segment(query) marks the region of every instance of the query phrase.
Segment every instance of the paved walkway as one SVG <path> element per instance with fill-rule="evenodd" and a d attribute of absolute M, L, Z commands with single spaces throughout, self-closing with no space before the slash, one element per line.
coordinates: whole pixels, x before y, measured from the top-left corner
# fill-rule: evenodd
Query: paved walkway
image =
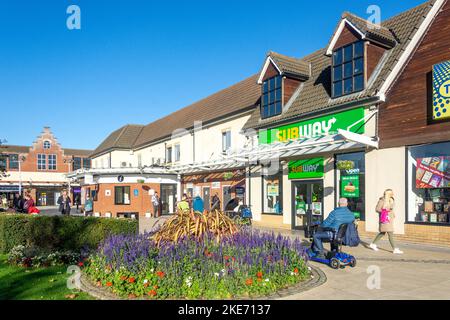
<path fill-rule="evenodd" d="M 362 239 L 365 245 L 355 248 L 345 248 L 346 252 L 353 254 L 358 260 L 358 265 L 355 269 L 348 268 L 340 270 L 334 270 L 324 265 L 312 262 L 316 266 L 320 268 L 326 275 L 328 279 L 324 285 L 315 289 L 286 298 L 286 300 L 319 300 L 323 299 L 340 300 L 368 300 L 372 299 L 409 300 L 450 299 L 450 249 L 423 245 L 406 244 L 398 242 L 405 255 L 392 255 L 388 241 L 380 242 L 380 252 L 375 252 L 365 247 L 371 239 Z M 301 238 L 309 246 L 309 241 L 305 240 L 301 232 L 282 230 L 274 231 L 293 238 Z M 380 277 L 374 276 L 374 270 Z M 380 284 L 377 290 L 375 284 Z"/>

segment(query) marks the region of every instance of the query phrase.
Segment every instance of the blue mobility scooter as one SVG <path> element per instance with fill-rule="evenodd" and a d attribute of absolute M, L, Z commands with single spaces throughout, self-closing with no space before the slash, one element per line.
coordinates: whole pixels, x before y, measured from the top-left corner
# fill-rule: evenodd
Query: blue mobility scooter
<path fill-rule="evenodd" d="M 352 268 L 356 267 L 357 261 L 355 257 L 349 254 L 342 252 L 343 240 L 347 231 L 348 224 L 342 224 L 339 229 L 338 232 L 334 232 L 333 239 L 329 241 L 331 245 L 331 251 L 327 252 L 325 259 L 317 257 L 311 248 L 308 250 L 309 260 L 328 265 L 332 268 L 337 270 L 348 266 Z M 312 240 L 314 235 L 317 231 L 319 229 L 319 225 L 315 225 L 310 227 L 309 234 Z M 324 230 L 327 231 L 332 231 L 330 230 Z"/>

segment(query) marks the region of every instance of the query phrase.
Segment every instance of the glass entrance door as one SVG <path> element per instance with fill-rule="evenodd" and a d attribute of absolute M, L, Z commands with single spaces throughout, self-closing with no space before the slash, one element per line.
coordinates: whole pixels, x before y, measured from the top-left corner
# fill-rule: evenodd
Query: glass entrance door
<path fill-rule="evenodd" d="M 163 215 L 166 215 L 175 213 L 177 194 L 177 185 L 168 184 L 166 185 L 162 184 L 161 187 L 161 200 L 162 206 L 161 210 Z"/>
<path fill-rule="evenodd" d="M 293 206 L 292 210 L 293 214 L 292 221 L 292 229 L 305 230 L 307 226 L 316 221 L 323 222 L 323 181 L 303 181 L 293 182 Z"/>

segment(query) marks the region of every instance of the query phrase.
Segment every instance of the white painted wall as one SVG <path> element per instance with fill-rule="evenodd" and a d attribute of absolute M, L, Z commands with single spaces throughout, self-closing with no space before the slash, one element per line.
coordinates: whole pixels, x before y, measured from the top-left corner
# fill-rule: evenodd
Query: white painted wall
<path fill-rule="evenodd" d="M 405 192 L 406 188 L 405 173 L 405 147 L 394 148 L 375 150 L 366 153 L 366 230 L 370 232 L 379 232 L 379 215 L 375 211 L 376 205 L 379 199 L 383 194 L 385 189 L 393 189 L 395 194 L 396 204 L 395 213 L 396 217 L 395 222 L 395 233 L 401 234 L 405 234 L 404 225 L 405 219 L 406 199 Z"/>

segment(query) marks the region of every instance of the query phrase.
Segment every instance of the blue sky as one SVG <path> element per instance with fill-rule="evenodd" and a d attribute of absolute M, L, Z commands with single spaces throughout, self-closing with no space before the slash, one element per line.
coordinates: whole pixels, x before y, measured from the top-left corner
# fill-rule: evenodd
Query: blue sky
<path fill-rule="evenodd" d="M 366 8 L 372 4 L 380 5 L 383 20 L 423 2 L 424 0 L 395 1 L 385 0 L 381 1 L 351 0 L 319 1 L 286 0 L 279 2 L 258 0 L 158 1 L 119 0 L 113 1 L 89 0 L 1 0 L 0 5 L 0 105 L 2 117 L 0 128 L 0 139 L 7 139 L 9 144 L 30 145 L 44 126 L 50 126 L 62 145 L 69 148 L 95 148 L 110 132 L 127 123 L 146 124 L 258 72 L 267 52 L 271 50 L 293 56 L 301 57 L 325 46 L 329 40 L 343 11 L 350 11 L 367 18 Z M 81 8 L 81 30 L 68 30 L 66 26 L 67 6 L 75 4 Z"/>

